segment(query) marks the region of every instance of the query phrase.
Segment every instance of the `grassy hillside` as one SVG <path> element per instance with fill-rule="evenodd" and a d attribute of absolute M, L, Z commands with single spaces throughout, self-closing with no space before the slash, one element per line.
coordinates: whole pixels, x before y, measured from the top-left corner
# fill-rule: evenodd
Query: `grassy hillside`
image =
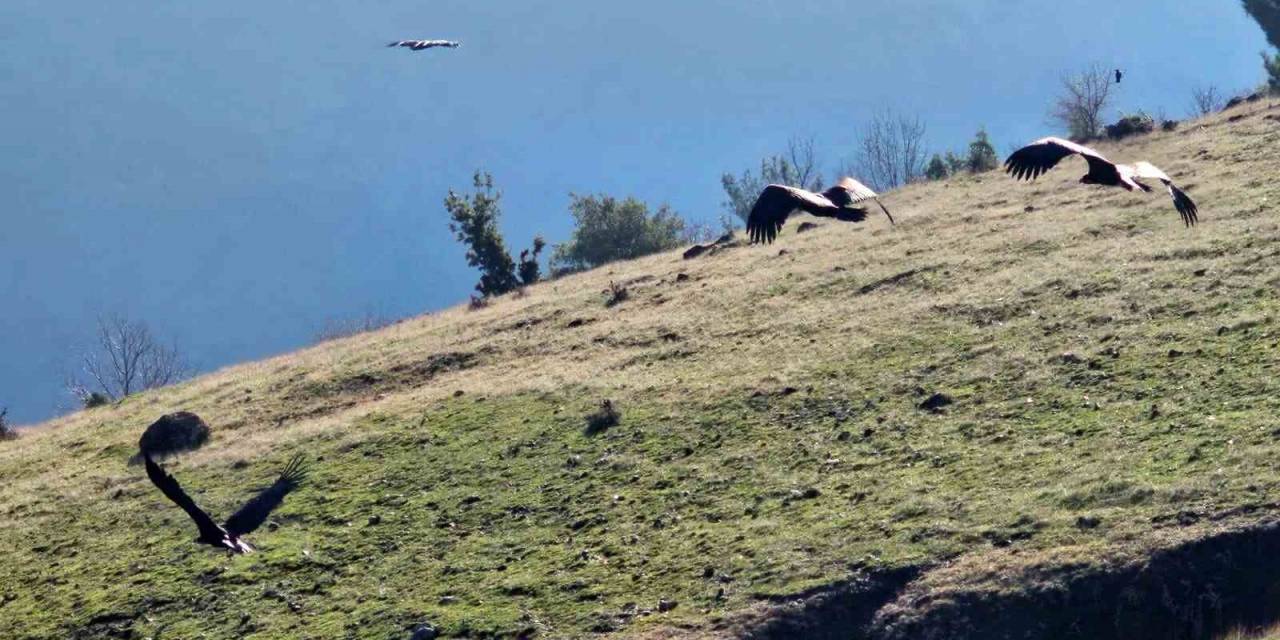
<path fill-rule="evenodd" d="M 474 312 L 459 308 L 274 359 L 235 367 L 42 426 L 0 446 L 0 607 L 6 637 L 405 638 L 414 623 L 429 621 L 453 637 L 726 636 L 754 626 L 777 606 L 863 574 L 949 563 L 920 583 L 935 588 L 1042 562 L 1105 563 L 1268 516 L 1280 500 L 1280 388 L 1274 376 L 1280 357 L 1280 107 L 1263 102 L 1100 150 L 1117 160 L 1150 159 L 1183 184 L 1200 205 L 1202 225 L 1185 230 L 1167 197 L 1077 186 L 1084 162 L 1072 161 L 1030 185 L 996 172 L 906 188 L 886 198 L 900 223 L 828 224 L 798 236 L 791 224 L 775 246 L 736 248 L 687 262 L 672 252 L 547 283 Z M 147 423 L 179 408 L 197 412 L 215 428 L 209 446 L 166 463 L 203 506 L 223 517 L 300 450 L 312 460 L 311 482 L 288 499 L 269 526 L 248 537 L 262 552 L 235 558 L 191 543 L 195 528 L 126 461 Z M 622 410 L 622 423 L 602 433 L 586 434 L 584 416 L 608 398 Z M 603 292 L 612 281 L 627 286 L 629 300 L 606 308 Z M 919 406 L 937 392 L 954 401 L 932 412 Z"/>

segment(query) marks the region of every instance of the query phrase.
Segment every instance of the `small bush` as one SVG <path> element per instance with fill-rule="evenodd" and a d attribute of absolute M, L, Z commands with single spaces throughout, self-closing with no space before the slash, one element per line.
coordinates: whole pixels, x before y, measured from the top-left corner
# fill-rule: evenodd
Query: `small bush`
<path fill-rule="evenodd" d="M 585 433 L 588 435 L 595 435 L 619 424 L 621 415 L 614 405 L 611 400 L 605 399 L 598 410 L 586 416 L 586 426 Z"/>
<path fill-rule="evenodd" d="M 1180 123 L 1176 120 L 1163 120 L 1161 127 L 1163 131 L 1168 132 L 1175 131 L 1178 127 Z"/>
<path fill-rule="evenodd" d="M 475 311 L 486 308 L 489 304 L 489 299 L 481 296 L 471 295 L 468 305 L 468 311 Z"/>
<path fill-rule="evenodd" d="M 629 292 L 626 286 L 614 282 L 610 282 L 609 287 L 605 292 L 606 296 L 605 307 L 612 307 L 625 301 L 629 298 Z"/>
<path fill-rule="evenodd" d="M 948 165 L 941 155 L 935 153 L 925 168 L 925 177 L 929 180 L 941 180 L 946 178 L 949 174 Z"/>
<path fill-rule="evenodd" d="M 999 159 L 984 128 L 978 131 L 969 146 L 967 161 L 967 169 L 972 173 L 980 173 L 996 169 L 999 165 Z"/>
<path fill-rule="evenodd" d="M 1113 140 L 1119 140 L 1134 135 L 1149 133 L 1155 130 L 1155 120 L 1145 113 L 1140 113 L 1124 116 L 1116 123 L 1105 127 L 1107 137 Z"/>
<path fill-rule="evenodd" d="M 84 409 L 92 409 L 108 405 L 113 401 L 111 397 L 101 392 L 94 391 L 84 394 L 79 398 Z"/>
<path fill-rule="evenodd" d="M 16 429 L 7 419 L 7 408 L 0 409 L 0 440 L 9 440 L 16 439 L 18 436 Z"/>

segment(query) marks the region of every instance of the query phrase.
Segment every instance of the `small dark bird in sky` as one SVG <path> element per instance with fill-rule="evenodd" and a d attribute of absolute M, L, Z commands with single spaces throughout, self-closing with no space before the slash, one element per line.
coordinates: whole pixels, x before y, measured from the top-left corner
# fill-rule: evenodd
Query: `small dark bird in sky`
<path fill-rule="evenodd" d="M 800 210 L 819 217 L 831 217 L 842 221 L 861 222 L 867 218 L 868 208 L 856 204 L 869 200 L 874 200 L 893 224 L 893 219 L 874 191 L 851 177 L 843 177 L 832 187 L 820 193 L 785 185 L 771 184 L 763 189 L 747 219 L 747 231 L 752 243 L 773 243 L 790 213 Z"/>
<path fill-rule="evenodd" d="M 458 48 L 461 42 L 445 40 L 401 40 L 389 43 L 386 47 L 405 47 L 415 51 L 438 47 L 451 48 Z"/>
<path fill-rule="evenodd" d="M 200 533 L 195 542 L 226 549 L 234 553 L 251 553 L 255 548 L 240 537 L 257 529 L 266 519 L 272 510 L 279 506 L 287 494 L 297 488 L 305 478 L 306 473 L 300 454 L 294 457 L 273 484 L 263 489 L 229 518 L 220 526 L 185 493 L 175 478 L 165 471 L 147 455 L 145 459 L 146 472 L 152 483 L 161 490 L 164 495 L 183 509 L 195 523 Z"/>
<path fill-rule="evenodd" d="M 1064 158 L 1073 155 L 1081 155 L 1088 162 L 1089 172 L 1080 179 L 1080 183 L 1120 187 L 1130 191 L 1151 192 L 1152 188 L 1140 181 L 1144 179 L 1157 180 L 1163 183 L 1171 196 L 1175 207 L 1187 227 L 1195 225 L 1198 220 L 1198 209 L 1194 202 L 1161 170 L 1148 162 L 1142 161 L 1129 165 L 1112 163 L 1093 149 L 1057 137 L 1046 137 L 1022 148 L 1010 155 L 1005 164 L 1006 172 L 1018 179 L 1033 180 L 1053 167 Z"/>
<path fill-rule="evenodd" d="M 1120 83 L 1123 75 L 1120 69 L 1116 69 L 1115 72 L 1115 81 L 1118 85 Z"/>

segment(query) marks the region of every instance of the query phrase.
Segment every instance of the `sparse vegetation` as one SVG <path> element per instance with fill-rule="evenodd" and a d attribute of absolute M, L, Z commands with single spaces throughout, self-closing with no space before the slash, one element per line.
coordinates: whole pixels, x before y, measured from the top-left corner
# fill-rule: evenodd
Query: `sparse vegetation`
<path fill-rule="evenodd" d="M 1104 112 L 1111 102 L 1112 80 L 1112 72 L 1097 63 L 1077 73 L 1064 75 L 1061 80 L 1062 93 L 1056 100 L 1050 111 L 1051 120 L 1066 130 L 1071 139 L 1078 141 L 1087 141 L 1098 137 L 1102 132 Z"/>
<path fill-rule="evenodd" d="M 331 319 L 325 322 L 324 326 L 314 336 L 313 343 L 316 344 L 375 331 L 392 325 L 399 321 L 388 317 L 372 313 L 366 313 L 359 317 L 343 319 Z"/>
<path fill-rule="evenodd" d="M 746 221 L 755 202 L 763 188 L 769 184 L 779 184 L 817 191 L 822 188 L 822 177 L 818 169 L 819 162 L 816 156 L 814 138 L 793 137 L 788 142 L 787 148 L 783 153 L 770 156 L 761 160 L 758 175 L 748 170 L 736 177 L 728 173 L 722 175 L 721 182 L 727 198 L 723 205 L 726 210 L 741 220 Z M 731 218 L 722 223 L 727 226 L 733 223 Z"/>
<path fill-rule="evenodd" d="M 570 210 L 576 224 L 569 242 L 556 246 L 551 261 L 553 273 L 562 274 L 585 270 L 615 261 L 632 259 L 675 248 L 681 245 L 686 222 L 664 203 L 652 214 L 644 202 L 631 197 L 622 200 L 606 195 L 571 195 Z"/>
<path fill-rule="evenodd" d="M 1193 88 L 1190 113 L 1192 117 L 1200 117 L 1220 111 L 1225 103 L 1225 98 L 1214 84 Z"/>

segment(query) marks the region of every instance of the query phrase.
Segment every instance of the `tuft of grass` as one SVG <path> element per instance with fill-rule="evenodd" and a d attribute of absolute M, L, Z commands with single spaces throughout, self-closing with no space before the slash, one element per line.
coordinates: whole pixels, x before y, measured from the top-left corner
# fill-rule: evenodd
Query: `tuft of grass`
<path fill-rule="evenodd" d="M 1200 206 L 1201 225 L 1185 230 L 1167 198 L 1082 186 L 1083 163 L 1069 162 L 1027 185 L 994 172 L 914 185 L 886 195 L 899 224 L 828 225 L 800 236 L 785 228 L 776 247 L 744 247 L 698 262 L 663 253 L 530 286 L 523 297 L 502 296 L 222 371 L 29 429 L 0 454 L 0 599 L 8 636 L 23 638 L 123 635 L 208 638 L 401 637 L 427 622 L 447 636 L 714 637 L 759 609 L 848 581 L 853 572 L 955 564 L 930 582 L 943 592 L 974 574 L 1010 576 L 1004 560 L 1069 557 L 1073 563 L 1103 565 L 1117 553 L 1147 553 L 1179 539 L 1270 516 L 1280 499 L 1277 364 L 1280 353 L 1280 225 L 1275 206 L 1280 194 L 1280 134 L 1267 104 L 1259 102 L 1099 149 L 1113 158 L 1149 158 L 1185 187 Z M 214 430 L 208 445 L 173 462 L 186 490 L 211 513 L 228 514 L 296 452 L 315 460 L 309 480 L 250 539 L 261 552 L 232 558 L 194 545 L 191 521 L 151 486 L 140 470 L 122 465 L 148 423 L 178 409 L 199 413 Z M 584 434 L 582 410 L 604 397 L 626 408 L 627 428 Z M 601 309 L 601 293 L 612 281 L 629 290 L 625 314 Z M 954 400 L 939 414 L 918 407 L 938 390 Z"/>

